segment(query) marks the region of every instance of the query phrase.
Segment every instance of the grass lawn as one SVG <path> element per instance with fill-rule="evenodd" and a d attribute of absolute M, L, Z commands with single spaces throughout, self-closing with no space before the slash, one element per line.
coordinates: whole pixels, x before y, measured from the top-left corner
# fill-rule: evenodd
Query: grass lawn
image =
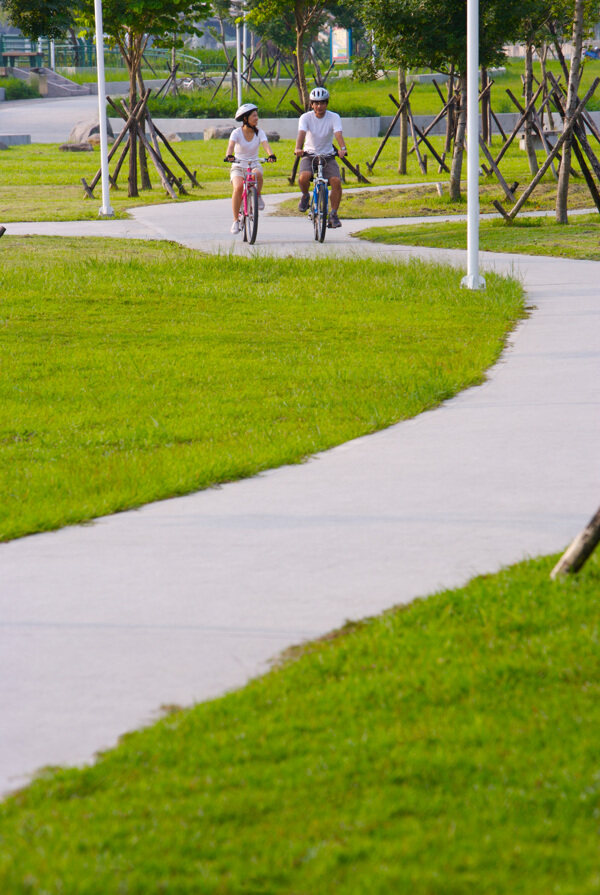
<path fill-rule="evenodd" d="M 3 368 L 0 380 L 0 540 L 60 526 L 299 461 L 307 455 L 422 412 L 484 378 L 485 370 L 497 359 L 507 334 L 523 313 L 522 289 L 516 282 L 490 276 L 486 296 L 460 288 L 458 271 L 433 265 L 402 265 L 366 260 L 332 260 L 317 270 L 303 259 L 253 258 L 251 283 L 246 258 L 207 256 L 171 244 L 71 238 L 6 238 L 2 239 L 0 346 Z"/>
<path fill-rule="evenodd" d="M 5 224 L 12 221 L 97 219 L 101 198 L 100 185 L 96 190 L 96 200 L 90 200 L 85 195 L 80 181 L 83 176 L 89 184 L 100 164 L 99 151 L 80 153 L 65 153 L 52 143 L 9 147 L 1 156 L 3 176 L 0 186 L 0 221 Z M 397 172 L 398 139 L 388 142 L 371 175 L 366 168 L 366 161 L 372 159 L 380 142 L 379 138 L 348 139 L 351 161 L 359 164 L 373 186 L 405 184 L 410 190 L 362 191 L 354 196 L 346 193 L 342 213 L 349 217 L 372 217 L 463 212 L 466 202 L 455 205 L 448 202 L 447 188 L 448 176 L 438 174 L 436 165 L 429 165 L 429 174 L 423 175 L 419 170 L 415 154 L 409 155 L 408 175 L 400 176 Z M 190 189 L 188 196 L 171 201 L 159 182 L 152 164 L 149 168 L 154 189 L 141 191 L 138 199 L 127 198 L 126 171 L 120 179 L 121 189 L 111 191 L 111 203 L 118 217 L 126 217 L 129 208 L 158 203 L 230 197 L 229 167 L 222 162 L 226 144 L 223 140 L 187 141 L 176 144 L 176 150 L 190 169 L 198 172 L 201 188 Z M 293 140 L 283 140 L 273 145 L 279 160 L 276 165 L 265 165 L 265 193 L 277 193 L 297 190 L 287 182 L 293 165 Z M 502 163 L 502 172 L 509 182 L 518 181 L 521 191 L 530 180 L 525 153 L 513 144 Z M 526 205 L 528 209 L 553 207 L 557 186 L 550 173 Z M 495 179 L 482 179 L 483 210 L 494 211 L 491 201 L 498 198 L 506 205 L 504 194 Z M 572 180 L 570 192 L 570 207 L 591 206 L 591 200 L 583 183 Z M 297 202 L 293 200 L 282 204 L 282 214 L 295 213 Z M 348 170 L 347 186 L 356 188 L 358 183 Z M 445 194 L 441 199 L 437 194 L 435 186 L 439 181 Z M 444 138 L 438 137 L 432 140 L 440 152 Z M 501 144 L 497 137 L 493 148 L 498 151 Z M 429 188 L 412 184 L 430 184 Z"/>
<path fill-rule="evenodd" d="M 348 219 L 425 216 L 466 214 L 467 209 L 466 182 L 460 202 L 450 202 L 447 189 L 440 197 L 434 184 L 425 184 L 379 190 L 362 190 L 355 193 L 345 192 L 341 209 L 341 217 Z M 545 181 L 540 184 L 524 207 L 525 211 L 551 210 L 556 205 L 556 182 Z M 512 204 L 505 200 L 498 185 L 487 183 L 480 185 L 480 212 L 498 214 L 499 222 L 504 222 L 492 203 L 498 198 L 508 210 Z M 569 191 L 569 209 L 589 208 L 593 204 L 588 189 L 582 183 L 571 184 Z M 283 201 L 275 213 L 281 216 L 299 215 L 297 199 Z"/>
<path fill-rule="evenodd" d="M 600 243 L 598 235 L 598 214 L 572 216 L 568 226 L 559 225 L 551 218 L 519 218 L 510 225 L 502 220 L 482 221 L 480 225 L 480 249 L 484 251 L 518 253 L 534 255 L 546 255 L 600 261 Z M 467 248 L 466 222 L 462 222 L 437 223 L 389 227 L 375 227 L 361 231 L 357 236 L 362 239 L 385 244 L 401 244 L 443 248 Z"/>
<path fill-rule="evenodd" d="M 293 893 L 297 895 L 438 895 L 484 893 L 499 895 L 590 895 L 599 891 L 598 824 L 600 797 L 597 732 L 600 721 L 599 597 L 600 565 L 597 553 L 577 577 L 554 583 L 548 579 L 555 557 L 531 561 L 362 623 L 300 650 L 298 658 L 225 698 L 170 714 L 151 728 L 129 735 L 90 768 L 51 772 L 0 806 L 0 889 L 6 895 L 28 892 L 71 895 L 152 895 L 156 893 Z"/>

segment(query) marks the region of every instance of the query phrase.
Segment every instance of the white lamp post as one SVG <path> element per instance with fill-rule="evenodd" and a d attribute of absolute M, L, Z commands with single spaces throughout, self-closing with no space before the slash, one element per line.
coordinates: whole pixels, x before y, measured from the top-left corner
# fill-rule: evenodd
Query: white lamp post
<path fill-rule="evenodd" d="M 467 0 L 467 276 L 462 279 L 461 286 L 472 289 L 485 289 L 485 279 L 479 275 L 479 0 Z"/>
<path fill-rule="evenodd" d="M 100 139 L 102 199 L 102 205 L 99 211 L 99 216 L 106 217 L 114 217 L 114 212 L 110 204 L 109 193 L 108 150 L 108 145 L 106 119 L 106 97 L 104 59 L 102 4 L 101 0 L 94 0 L 95 10 L 96 45 L 98 95 Z"/>
<path fill-rule="evenodd" d="M 237 91 L 238 107 L 242 105 L 242 27 L 238 17 L 236 21 L 236 40 L 237 62 Z"/>

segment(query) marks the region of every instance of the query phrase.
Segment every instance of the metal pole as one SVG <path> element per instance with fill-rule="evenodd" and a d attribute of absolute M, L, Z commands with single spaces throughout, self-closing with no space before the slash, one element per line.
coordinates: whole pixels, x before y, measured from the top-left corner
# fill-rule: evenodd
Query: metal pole
<path fill-rule="evenodd" d="M 100 137 L 101 169 L 102 197 L 102 205 L 99 211 L 99 216 L 106 217 L 114 217 L 114 212 L 110 204 L 109 193 L 108 150 L 107 127 L 105 74 L 104 66 L 103 22 L 102 13 L 102 0 L 94 0 L 95 10 L 96 44 L 97 68 L 98 98 Z"/>
<path fill-rule="evenodd" d="M 246 23 L 246 4 L 245 0 L 243 0 L 242 8 L 243 20 L 243 37 L 242 52 L 243 58 L 244 74 L 246 74 L 247 64 L 248 54 L 247 56 L 248 35 L 248 31 Z"/>
<path fill-rule="evenodd" d="M 55 41 L 53 38 L 50 42 L 50 68 L 54 71 L 56 67 L 55 58 Z"/>
<path fill-rule="evenodd" d="M 237 61 L 237 93 L 238 107 L 242 105 L 242 36 L 242 28 L 239 19 L 236 22 L 236 39 Z"/>
<path fill-rule="evenodd" d="M 467 276 L 462 279 L 461 285 L 470 289 L 485 289 L 485 279 L 479 275 L 479 96 L 479 0 L 467 0 Z"/>

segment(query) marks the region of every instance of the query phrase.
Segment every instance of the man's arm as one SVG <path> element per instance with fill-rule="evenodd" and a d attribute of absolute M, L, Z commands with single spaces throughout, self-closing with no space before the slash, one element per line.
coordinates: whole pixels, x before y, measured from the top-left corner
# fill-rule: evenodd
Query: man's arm
<path fill-rule="evenodd" d="M 302 155 L 303 151 L 304 144 L 307 132 L 303 130 L 299 130 L 298 133 L 294 153 L 297 155 Z"/>
<path fill-rule="evenodd" d="M 342 131 L 337 131 L 333 133 L 339 148 L 339 153 L 340 157 L 347 155 L 347 149 L 343 135 Z"/>

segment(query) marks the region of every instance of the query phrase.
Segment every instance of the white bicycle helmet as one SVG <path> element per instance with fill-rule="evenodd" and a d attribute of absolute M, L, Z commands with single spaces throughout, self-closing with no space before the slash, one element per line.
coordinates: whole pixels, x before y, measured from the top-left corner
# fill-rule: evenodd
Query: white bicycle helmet
<path fill-rule="evenodd" d="M 310 93 L 309 98 L 310 102 L 317 101 L 329 101 L 330 95 L 327 89 L 323 87 L 314 87 Z"/>
<path fill-rule="evenodd" d="M 241 121 L 254 110 L 258 111 L 258 107 L 252 103 L 245 103 L 240 106 L 237 110 L 235 114 L 235 121 Z"/>

